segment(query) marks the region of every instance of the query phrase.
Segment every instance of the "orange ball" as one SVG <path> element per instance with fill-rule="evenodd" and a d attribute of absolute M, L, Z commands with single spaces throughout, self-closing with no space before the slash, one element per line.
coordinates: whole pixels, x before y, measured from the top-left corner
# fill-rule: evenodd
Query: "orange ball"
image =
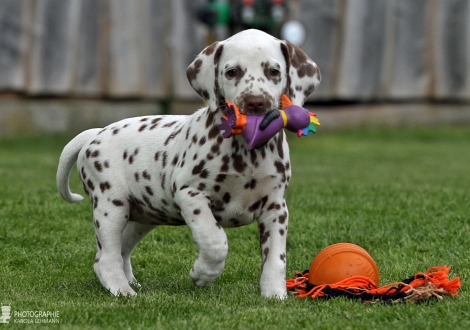
<path fill-rule="evenodd" d="M 365 276 L 371 278 L 375 285 L 379 286 L 379 274 L 378 269 L 374 261 L 367 251 L 357 245 L 350 243 L 337 243 L 327 247 L 318 253 L 311 264 L 309 270 L 308 282 L 315 285 L 324 284 L 332 284 L 353 276 Z"/>

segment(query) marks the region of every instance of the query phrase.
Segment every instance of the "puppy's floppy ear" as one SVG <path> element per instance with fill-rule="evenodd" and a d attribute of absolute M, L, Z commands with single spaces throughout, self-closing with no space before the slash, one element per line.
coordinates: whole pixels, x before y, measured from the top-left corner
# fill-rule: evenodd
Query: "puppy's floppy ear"
<path fill-rule="evenodd" d="M 285 92 L 290 98 L 294 105 L 302 106 L 307 97 L 316 89 L 320 82 L 321 78 L 320 70 L 314 61 L 309 58 L 300 48 L 287 41 L 281 41 L 281 50 L 285 58 L 287 74 L 287 83 L 285 88 Z"/>
<path fill-rule="evenodd" d="M 214 110 L 218 107 L 220 94 L 219 95 L 218 74 L 218 62 L 223 51 L 223 42 L 215 42 L 204 49 L 189 66 L 186 72 L 188 80 L 192 87 L 208 104 L 210 109 Z"/>

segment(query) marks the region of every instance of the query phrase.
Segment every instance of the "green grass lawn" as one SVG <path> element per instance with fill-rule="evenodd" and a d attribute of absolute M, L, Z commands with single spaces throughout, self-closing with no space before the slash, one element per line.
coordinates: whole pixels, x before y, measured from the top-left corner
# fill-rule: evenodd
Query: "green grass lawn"
<path fill-rule="evenodd" d="M 149 235 L 137 248 L 133 257 L 134 273 L 142 285 L 138 296 L 133 298 L 113 298 L 100 284 L 93 271 L 95 242 L 90 203 L 68 204 L 59 197 L 55 187 L 55 172 L 60 152 L 70 137 L 45 136 L 0 138 L 0 305 L 11 305 L 11 311 L 59 311 L 60 325 L 31 325 L 38 328 L 136 329 L 143 328 L 170 329 L 436 329 L 470 329 L 470 301 L 468 283 L 470 276 L 470 128 L 450 128 L 365 129 L 335 132 L 320 131 L 317 135 L 301 138 L 290 135 L 293 176 L 287 195 L 290 217 L 287 251 L 287 273 L 289 277 L 308 268 L 315 255 L 324 247 L 339 242 L 352 242 L 365 248 L 377 262 L 383 284 L 400 280 L 436 265 L 452 266 L 451 277 L 460 276 L 463 285 L 457 297 L 447 297 L 441 301 L 433 300 L 422 304 L 368 305 L 346 299 L 320 300 L 289 298 L 283 301 L 261 299 L 259 295 L 260 256 L 256 225 L 227 230 L 230 249 L 223 274 L 210 288 L 195 288 L 187 275 L 198 252 L 187 227 L 161 227 Z M 76 174 L 72 177 L 72 190 L 82 193 Z M 25 324 L 15 324 L 14 317 L 4 329 L 24 328 Z"/>

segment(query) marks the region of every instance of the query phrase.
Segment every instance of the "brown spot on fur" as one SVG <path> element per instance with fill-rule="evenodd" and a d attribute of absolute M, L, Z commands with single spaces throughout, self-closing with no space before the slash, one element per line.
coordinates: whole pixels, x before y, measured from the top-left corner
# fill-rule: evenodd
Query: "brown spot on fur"
<path fill-rule="evenodd" d="M 205 160 L 201 160 L 201 162 L 193 168 L 192 173 L 194 175 L 200 174 L 203 170 L 205 165 Z"/>
<path fill-rule="evenodd" d="M 278 204 L 274 202 L 270 204 L 267 209 L 268 211 L 273 209 L 280 210 L 281 206 L 281 205 Z"/>
<path fill-rule="evenodd" d="M 231 199 L 231 196 L 229 192 L 227 192 L 223 195 L 222 199 L 224 202 L 225 203 L 229 203 Z"/>
<path fill-rule="evenodd" d="M 164 125 L 162 126 L 165 127 L 171 127 L 177 123 L 177 121 L 174 121 L 167 123 Z"/>
<path fill-rule="evenodd" d="M 150 181 L 151 179 L 151 175 L 149 174 L 148 173 L 145 169 L 142 174 L 142 177 L 145 179 Z"/>
<path fill-rule="evenodd" d="M 90 180 L 87 181 L 87 186 L 89 187 L 91 191 L 94 191 L 94 187 L 95 189 L 93 182 Z"/>
<path fill-rule="evenodd" d="M 203 99 L 208 100 L 210 99 L 210 95 L 208 91 L 207 90 L 203 90 L 197 93 L 203 98 Z"/>
<path fill-rule="evenodd" d="M 105 190 L 109 190 L 111 187 L 110 183 L 108 181 L 104 181 L 106 182 L 100 183 L 100 189 L 103 194 Z"/>
<path fill-rule="evenodd" d="M 227 176 L 226 174 L 218 174 L 215 180 L 217 182 L 224 182 Z"/>
<path fill-rule="evenodd" d="M 249 210 L 251 212 L 253 212 L 258 209 L 261 203 L 261 201 L 258 201 L 254 203 L 249 207 L 248 211 Z"/>
<path fill-rule="evenodd" d="M 164 191 L 165 189 L 166 177 L 166 173 L 163 173 L 163 175 L 161 175 L 161 186 Z"/>
<path fill-rule="evenodd" d="M 199 176 L 202 178 L 207 178 L 209 175 L 209 171 L 208 173 L 207 169 L 204 169 L 200 174 Z"/>
<path fill-rule="evenodd" d="M 189 82 L 190 82 L 196 79 L 200 71 L 201 65 L 202 67 L 203 61 L 200 59 L 196 59 L 192 66 L 189 67 L 186 72 L 187 78 Z"/>
<path fill-rule="evenodd" d="M 102 164 L 100 162 L 96 161 L 94 162 L 94 166 L 98 172 L 102 172 Z"/>
<path fill-rule="evenodd" d="M 257 185 L 257 181 L 256 179 L 252 179 L 249 184 L 249 188 L 252 190 L 255 189 L 256 185 Z"/>
<path fill-rule="evenodd" d="M 208 137 L 210 140 L 215 138 L 219 136 L 220 133 L 221 135 L 219 127 L 214 125 L 209 131 L 208 133 Z"/>
<path fill-rule="evenodd" d="M 203 191 L 206 187 L 206 184 L 205 184 L 201 182 L 201 184 L 200 182 L 197 188 L 199 191 Z"/>
<path fill-rule="evenodd" d="M 125 204 L 120 200 L 115 199 L 111 202 L 116 206 L 122 206 Z"/>
<path fill-rule="evenodd" d="M 284 154 L 283 145 L 284 135 L 282 131 L 279 135 L 278 133 L 277 144 L 277 148 L 279 155 L 280 158 L 283 159 L 284 159 Z"/>
<path fill-rule="evenodd" d="M 151 187 L 147 186 L 145 186 L 145 189 L 148 194 L 152 196 L 153 196 L 153 191 Z"/>
<path fill-rule="evenodd" d="M 230 158 L 228 155 L 225 155 L 222 157 L 222 161 L 223 163 L 220 169 L 221 172 L 227 172 L 229 170 L 229 166 Z"/>
<path fill-rule="evenodd" d="M 213 125 L 214 124 L 215 114 L 219 111 L 210 111 L 208 108 L 208 112 L 207 110 L 206 115 L 207 117 L 205 125 L 206 129 Z"/>
<path fill-rule="evenodd" d="M 223 51 L 224 45 L 220 45 L 217 49 L 214 55 L 214 65 L 217 65 L 221 55 Z"/>
<path fill-rule="evenodd" d="M 218 44 L 218 42 L 215 42 L 213 43 L 204 49 L 203 54 L 207 56 L 211 55 L 214 51 L 216 47 Z"/>
<path fill-rule="evenodd" d="M 255 149 L 251 149 L 253 150 L 250 150 L 250 160 L 252 164 L 256 167 L 258 167 L 259 163 L 258 165 L 257 157 L 257 153 Z"/>
<path fill-rule="evenodd" d="M 260 223 L 258 227 L 259 232 L 260 244 L 263 245 L 266 243 L 270 235 L 270 232 L 265 230 L 267 229 L 263 223 Z"/>
<path fill-rule="evenodd" d="M 162 156 L 162 167 L 163 169 L 166 165 L 167 161 L 167 154 L 165 151 Z"/>
<path fill-rule="evenodd" d="M 264 269 L 264 265 L 266 261 L 269 254 L 269 250 L 270 251 L 268 247 L 266 247 L 263 251 L 263 262 L 261 267 L 262 271 Z"/>
<path fill-rule="evenodd" d="M 179 130 L 175 131 L 169 135 L 165 142 L 164 143 L 165 146 L 179 134 L 181 133 L 183 127 L 182 126 Z"/>
<path fill-rule="evenodd" d="M 211 150 L 211 152 L 218 155 L 219 153 L 220 155 L 220 149 L 219 144 L 215 143 L 217 144 L 212 145 Z"/>
<path fill-rule="evenodd" d="M 240 173 L 244 172 L 247 167 L 247 163 L 244 160 L 242 156 L 243 155 L 236 154 L 232 154 L 233 166 L 233 167 L 236 171 Z"/>
<path fill-rule="evenodd" d="M 201 145 L 201 146 L 205 144 L 206 140 L 206 137 L 203 136 L 199 141 L 199 145 Z"/>
<path fill-rule="evenodd" d="M 278 173 L 283 174 L 284 174 L 286 169 L 285 168 L 284 164 L 282 162 L 278 161 L 277 160 L 274 164 Z"/>
<path fill-rule="evenodd" d="M 283 224 L 283 222 L 284 224 L 287 218 L 287 212 L 284 212 L 283 214 L 278 217 L 279 223 Z"/>

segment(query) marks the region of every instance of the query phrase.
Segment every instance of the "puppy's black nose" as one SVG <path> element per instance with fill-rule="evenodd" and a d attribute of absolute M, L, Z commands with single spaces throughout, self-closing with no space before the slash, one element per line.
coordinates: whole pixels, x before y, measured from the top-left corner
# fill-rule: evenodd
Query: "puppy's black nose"
<path fill-rule="evenodd" d="M 265 112 L 266 108 L 266 104 L 265 99 L 263 96 L 259 95 L 247 95 L 245 98 L 244 112 L 247 114 L 261 114 Z"/>

